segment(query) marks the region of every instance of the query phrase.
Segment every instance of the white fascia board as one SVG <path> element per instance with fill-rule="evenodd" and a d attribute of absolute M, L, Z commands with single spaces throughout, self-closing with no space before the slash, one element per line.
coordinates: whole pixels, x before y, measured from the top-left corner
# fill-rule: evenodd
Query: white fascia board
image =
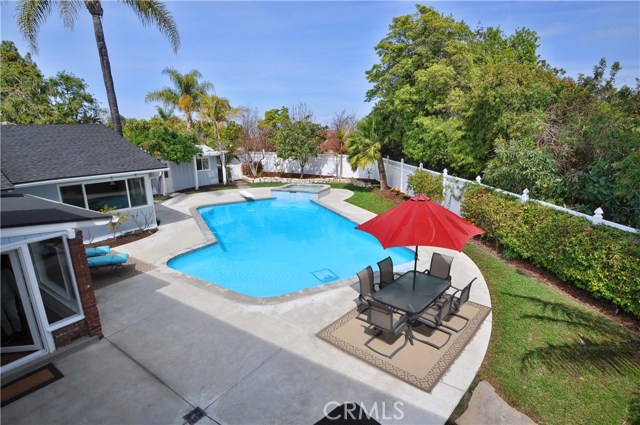
<path fill-rule="evenodd" d="M 73 182 L 78 182 L 78 183 L 90 180 L 104 179 L 131 176 L 143 175 L 156 173 L 165 171 L 169 171 L 169 167 L 150 170 L 145 170 L 111 174 L 95 175 L 89 176 L 68 178 L 64 179 L 48 180 L 18 184 L 13 184 L 14 188 L 19 188 L 52 184 L 61 184 Z"/>
<path fill-rule="evenodd" d="M 35 234 L 62 231 L 66 232 L 72 240 L 75 236 L 75 229 L 81 229 L 85 227 L 105 225 L 111 221 L 111 217 L 106 219 L 94 220 L 90 220 L 74 222 L 56 223 L 40 225 L 15 227 L 2 229 L 1 232 L 2 237 L 8 237 L 25 236 Z"/>

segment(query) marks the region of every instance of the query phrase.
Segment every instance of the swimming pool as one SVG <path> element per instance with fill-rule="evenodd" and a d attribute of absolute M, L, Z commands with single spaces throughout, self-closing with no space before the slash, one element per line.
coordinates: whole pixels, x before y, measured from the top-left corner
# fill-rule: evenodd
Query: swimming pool
<path fill-rule="evenodd" d="M 198 208 L 198 211 L 217 239 L 218 243 L 175 257 L 168 262 L 169 267 L 239 293 L 253 297 L 273 297 L 351 277 L 368 265 L 374 266 L 377 262 L 390 255 L 396 265 L 411 262 L 413 258 L 413 251 L 403 248 L 382 249 L 378 241 L 367 233 L 355 230 L 356 224 L 314 202 L 303 200 L 294 201 L 274 199 L 246 202 Z"/>

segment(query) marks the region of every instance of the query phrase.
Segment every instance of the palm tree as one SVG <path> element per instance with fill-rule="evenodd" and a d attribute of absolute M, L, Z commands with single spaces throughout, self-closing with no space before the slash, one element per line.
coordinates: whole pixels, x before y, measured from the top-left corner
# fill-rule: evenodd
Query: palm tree
<path fill-rule="evenodd" d="M 354 172 L 358 168 L 365 168 L 368 164 L 377 163 L 379 173 L 380 189 L 387 190 L 388 188 L 385 169 L 381 151 L 382 143 L 379 133 L 376 128 L 376 118 L 372 115 L 368 115 L 359 122 L 356 129 L 347 136 L 346 143 L 348 151 L 348 160 Z"/>
<path fill-rule="evenodd" d="M 228 99 L 214 95 L 203 95 L 200 100 L 200 110 L 199 112 L 200 120 L 204 122 L 208 122 L 212 124 L 215 138 L 218 144 L 217 149 L 221 151 L 222 130 L 232 117 L 233 118 L 238 117 L 246 109 L 241 107 L 232 107 Z"/>
<path fill-rule="evenodd" d="M 17 21 L 21 33 L 29 42 L 32 50 L 37 53 L 37 35 L 41 25 L 45 22 L 55 6 L 59 9 L 60 16 L 67 28 L 72 29 L 79 11 L 83 4 L 92 16 L 95 36 L 113 125 L 116 132 L 122 136 L 122 127 L 105 38 L 102 24 L 103 8 L 100 0 L 67 0 L 63 1 L 43 0 L 19 0 L 17 7 Z M 169 40 L 175 53 L 180 45 L 180 39 L 176 24 L 163 3 L 157 0 L 122 0 L 140 19 L 145 26 L 151 24 L 155 25 Z"/>
<path fill-rule="evenodd" d="M 193 114 L 199 110 L 201 97 L 205 96 L 209 90 L 213 88 L 213 84 L 207 81 L 200 82 L 202 75 L 199 71 L 193 70 L 185 74 L 182 74 L 173 68 L 167 67 L 161 73 L 168 75 L 174 87 L 165 87 L 160 90 L 148 93 L 146 97 L 146 101 L 159 101 L 168 106 L 174 106 L 184 113 L 187 124 L 187 128 L 191 128 L 193 124 Z"/>

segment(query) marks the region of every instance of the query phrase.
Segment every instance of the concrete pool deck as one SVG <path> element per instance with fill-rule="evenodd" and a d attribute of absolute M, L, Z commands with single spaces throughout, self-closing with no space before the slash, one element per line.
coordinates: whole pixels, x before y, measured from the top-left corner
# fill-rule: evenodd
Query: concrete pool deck
<path fill-rule="evenodd" d="M 357 295 L 356 280 L 342 282 L 328 289 L 280 302 L 267 301 L 247 303 L 235 293 L 185 275 L 166 266 L 166 261 L 175 255 L 212 242 L 191 216 L 194 207 L 230 202 L 247 202 L 235 189 L 187 195 L 179 195 L 163 203 L 165 217 L 157 233 L 147 238 L 115 249 L 154 265 L 154 270 L 96 291 L 105 338 L 55 361 L 64 378 L 1 409 L 3 423 L 88 423 L 97 424 L 184 423 L 182 417 L 197 406 L 208 414 L 198 424 L 314 423 L 339 404 L 349 401 L 361 404 L 367 410 L 377 409 L 376 420 L 381 423 L 444 424 L 471 383 L 484 358 L 491 333 L 491 313 L 475 336 L 430 394 L 412 386 L 320 340 L 315 334 L 354 307 L 353 300 Z M 451 279 L 459 287 L 478 275 L 471 294 L 471 301 L 491 306 L 487 286 L 477 267 L 463 253 L 456 253 Z M 375 215 L 343 201 L 352 194 L 347 190 L 333 189 L 318 202 L 356 222 L 365 221 Z M 431 250 L 421 247 L 419 269 L 427 268 Z M 251 188 L 250 192 L 258 199 L 270 196 L 270 188 Z"/>

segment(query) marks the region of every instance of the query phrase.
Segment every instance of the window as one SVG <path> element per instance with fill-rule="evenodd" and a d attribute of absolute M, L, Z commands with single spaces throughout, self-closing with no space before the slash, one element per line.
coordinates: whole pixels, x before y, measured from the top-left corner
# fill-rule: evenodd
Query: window
<path fill-rule="evenodd" d="M 197 168 L 198 171 L 207 170 L 209 170 L 209 159 L 207 158 L 196 158 L 196 162 Z"/>
<path fill-rule="evenodd" d="M 72 205 L 83 208 L 86 208 L 82 186 L 83 185 L 76 185 L 72 186 L 68 186 L 60 187 L 60 191 L 62 199 L 62 202 L 67 204 Z"/>
<path fill-rule="evenodd" d="M 134 177 L 126 180 L 113 180 L 97 183 L 93 183 L 65 186 L 60 186 L 60 193 L 62 202 L 67 204 L 98 211 L 106 207 L 118 209 L 123 209 L 143 206 L 147 205 L 147 197 L 144 177 Z"/>
<path fill-rule="evenodd" d="M 40 292 L 46 312 L 48 323 L 53 324 L 80 313 L 80 309 L 75 286 L 70 273 L 71 268 L 66 253 L 66 246 L 62 237 L 58 237 L 29 244 L 29 249 L 32 259 Z"/>
<path fill-rule="evenodd" d="M 144 185 L 144 179 L 139 177 L 127 179 L 127 182 L 129 191 L 130 203 L 131 207 L 143 206 L 147 204 L 146 193 Z"/>
<path fill-rule="evenodd" d="M 113 181 L 98 183 L 84 185 L 89 209 L 98 211 L 106 207 L 110 208 L 121 209 L 129 207 L 126 185 L 124 180 L 117 181 Z"/>

